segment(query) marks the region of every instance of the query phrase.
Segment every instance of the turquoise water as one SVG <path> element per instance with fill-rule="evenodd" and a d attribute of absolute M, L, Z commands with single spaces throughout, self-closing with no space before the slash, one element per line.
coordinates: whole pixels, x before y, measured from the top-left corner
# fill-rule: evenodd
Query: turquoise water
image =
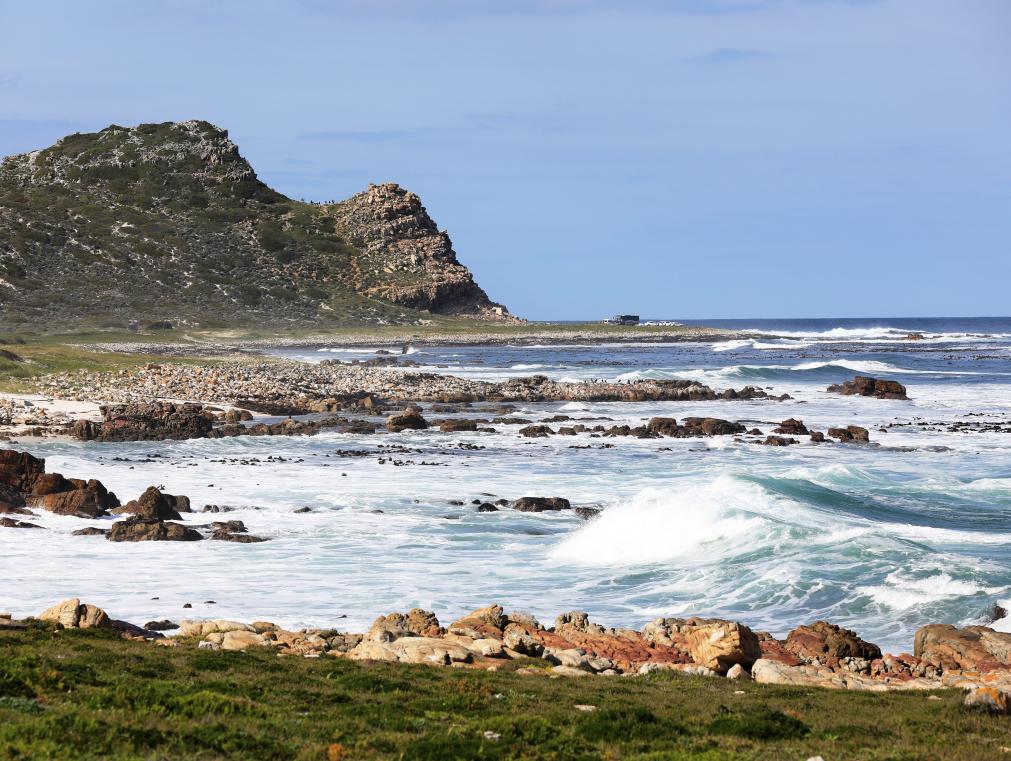
<path fill-rule="evenodd" d="M 809 444 L 776 449 L 722 438 L 686 440 L 597 439 L 584 436 L 529 440 L 503 425 L 497 434 L 418 432 L 363 437 L 329 433 L 310 438 L 261 438 L 113 445 L 44 444 L 28 448 L 67 475 L 97 476 L 127 499 L 152 483 L 191 496 L 195 505 L 226 504 L 239 508 L 229 515 L 272 541 L 251 546 L 212 542 L 123 545 L 69 534 L 87 521 L 45 515 L 46 532 L 0 531 L 0 555 L 8 583 L 0 594 L 0 607 L 27 614 L 73 594 L 135 621 L 190 615 L 274 620 L 284 625 L 366 626 L 378 613 L 420 605 L 446 618 L 493 601 L 549 619 L 562 610 L 585 609 L 600 622 L 636 626 L 659 615 L 706 614 L 731 617 L 781 635 L 796 625 L 822 617 L 852 627 L 892 651 L 910 650 L 912 632 L 926 621 L 985 622 L 989 606 L 1011 599 L 1011 433 L 948 430 L 952 421 L 1011 425 L 1011 319 L 971 321 L 868 321 L 858 325 L 828 321 L 736 325 L 769 333 L 757 339 L 714 344 L 581 346 L 415 347 L 409 356 L 426 370 L 489 379 L 541 373 L 557 378 L 693 377 L 719 388 L 752 384 L 795 397 L 792 401 L 526 405 L 516 413 L 532 419 L 558 414 L 636 424 L 652 416 L 719 416 L 771 431 L 777 421 L 794 416 L 813 428 L 855 424 L 869 428 L 874 446 Z M 512 497 L 558 494 L 577 504 L 604 508 L 600 518 L 588 523 L 568 514 L 477 513 L 469 502 Z M 836 396 L 823 389 L 857 373 L 894 378 L 908 386 L 910 402 Z M 375 350 L 328 346 L 286 353 L 309 361 L 370 356 Z M 391 465 L 390 445 L 408 449 L 392 456 L 409 464 Z M 365 450 L 365 457 L 341 457 L 338 450 Z M 910 331 L 925 332 L 923 341 L 904 340 Z"/>

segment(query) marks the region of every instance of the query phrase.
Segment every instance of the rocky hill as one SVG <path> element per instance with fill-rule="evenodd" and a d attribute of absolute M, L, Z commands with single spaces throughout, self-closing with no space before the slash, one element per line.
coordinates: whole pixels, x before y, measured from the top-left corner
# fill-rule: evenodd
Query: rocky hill
<path fill-rule="evenodd" d="M 344 202 L 315 205 L 291 200 L 262 183 L 225 131 L 201 120 L 122 127 L 114 125 L 95 133 L 69 135 L 49 148 L 6 158 L 0 166 L 0 323 L 13 327 L 47 328 L 76 326 L 115 327 L 166 321 L 179 326 L 217 327 L 250 324 L 279 326 L 411 322 L 439 313 L 508 320 L 508 311 L 491 300 L 457 258 L 448 235 L 439 230 L 416 195 L 393 184 L 374 185 Z"/>

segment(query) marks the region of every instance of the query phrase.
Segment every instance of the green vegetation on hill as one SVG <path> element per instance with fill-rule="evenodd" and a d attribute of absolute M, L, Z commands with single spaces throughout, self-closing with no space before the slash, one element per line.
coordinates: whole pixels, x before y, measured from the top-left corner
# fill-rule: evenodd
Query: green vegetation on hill
<path fill-rule="evenodd" d="M 305 659 L 252 651 L 245 653 L 200 650 L 189 644 L 174 649 L 122 640 L 100 630 L 39 630 L 0 633 L 0 758 L 343 759 L 633 759 L 655 761 L 743 759 L 804 759 L 820 755 L 828 761 L 885 759 L 900 760 L 1000 758 L 1011 743 L 1011 722 L 962 708 L 962 692 L 868 693 L 768 686 L 729 680 L 658 673 L 645 677 L 550 678 L 509 673 L 523 662 L 506 664 L 497 673 L 418 666 L 358 663 L 329 657 Z"/>
<path fill-rule="evenodd" d="M 394 185 L 375 186 L 344 203 L 326 206 L 292 201 L 263 184 L 224 131 L 204 121 L 123 126 L 114 125 L 93 134 L 74 134 L 47 149 L 7 158 L 0 167 L 0 323 L 15 327 L 125 327 L 132 321 L 170 320 L 174 323 L 207 328 L 252 324 L 277 326 L 411 323 L 437 312 L 490 316 L 491 304 L 429 218 L 418 198 Z"/>

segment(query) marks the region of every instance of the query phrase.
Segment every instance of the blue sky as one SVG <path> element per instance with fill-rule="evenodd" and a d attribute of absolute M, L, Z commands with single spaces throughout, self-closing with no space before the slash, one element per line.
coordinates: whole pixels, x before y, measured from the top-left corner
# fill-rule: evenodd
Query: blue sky
<path fill-rule="evenodd" d="M 0 0 L 0 155 L 42 147 L 66 133 L 148 121 L 205 118 L 227 129 L 264 180 L 288 195 L 319 200 L 347 197 L 373 181 L 395 181 L 417 192 L 493 298 L 534 319 L 592 318 L 624 310 L 663 318 L 1011 314 L 1011 3 L 1006 0 L 506 0 L 301 0 L 290 2 Z"/>

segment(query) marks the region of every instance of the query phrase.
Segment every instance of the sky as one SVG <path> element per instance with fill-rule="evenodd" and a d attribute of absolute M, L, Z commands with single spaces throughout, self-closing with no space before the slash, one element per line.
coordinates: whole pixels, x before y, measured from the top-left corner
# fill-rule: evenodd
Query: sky
<path fill-rule="evenodd" d="M 624 311 L 659 318 L 709 318 L 1009 315 L 1011 307 L 1011 0 L 288 0 L 103 0 L 0 0 L 0 155 L 45 147 L 64 134 L 122 124 L 201 118 L 224 127 L 265 182 L 291 197 L 319 200 L 346 198 L 373 182 L 394 181 L 416 192 L 491 297 L 530 319 L 593 319 Z"/>

